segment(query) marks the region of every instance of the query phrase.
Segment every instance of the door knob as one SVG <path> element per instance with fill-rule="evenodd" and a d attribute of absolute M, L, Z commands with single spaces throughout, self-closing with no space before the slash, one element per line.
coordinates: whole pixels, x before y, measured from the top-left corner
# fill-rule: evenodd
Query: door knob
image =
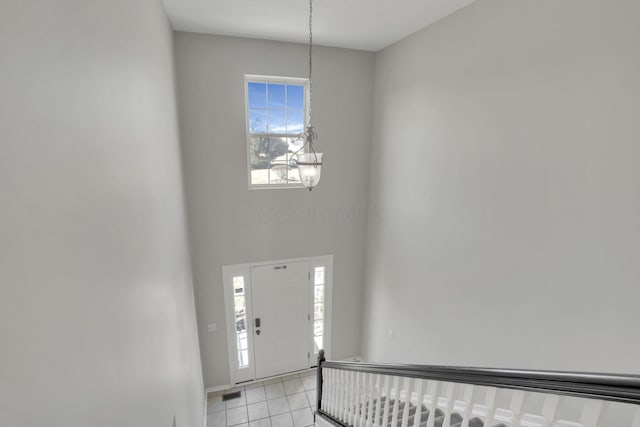
<path fill-rule="evenodd" d="M 259 335 L 260 335 L 261 331 L 258 329 L 257 331 L 256 329 L 256 334 Z"/>

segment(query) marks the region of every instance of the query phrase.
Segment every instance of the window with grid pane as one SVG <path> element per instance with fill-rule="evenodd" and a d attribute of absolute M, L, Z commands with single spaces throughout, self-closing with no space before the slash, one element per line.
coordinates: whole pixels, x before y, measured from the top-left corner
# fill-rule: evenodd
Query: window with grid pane
<path fill-rule="evenodd" d="M 293 154 L 302 148 L 304 142 L 299 136 L 306 126 L 307 116 L 307 91 L 308 79 L 258 76 L 245 76 L 247 145 L 249 166 L 249 184 L 250 188 L 297 187 L 302 186 Z"/>

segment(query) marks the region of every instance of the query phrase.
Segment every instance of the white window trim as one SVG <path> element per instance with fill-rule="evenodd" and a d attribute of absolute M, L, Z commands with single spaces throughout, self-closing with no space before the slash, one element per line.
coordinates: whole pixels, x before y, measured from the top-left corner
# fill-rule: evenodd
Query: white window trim
<path fill-rule="evenodd" d="M 243 276 L 245 280 L 245 304 L 248 310 L 253 314 L 251 295 L 252 288 L 251 279 L 251 268 L 257 267 L 298 262 L 308 262 L 310 272 L 314 271 L 316 266 L 325 266 L 324 324 L 323 343 L 326 358 L 331 359 L 333 291 L 333 267 L 334 259 L 333 255 L 324 255 L 320 256 L 305 257 L 222 266 L 224 292 L 228 355 L 228 363 L 231 385 L 256 379 L 255 372 L 253 333 L 253 324 L 247 315 L 247 336 L 249 351 L 249 367 L 240 369 L 237 358 L 235 314 L 232 289 L 233 277 L 238 276 Z M 310 337 L 308 342 L 310 355 L 309 366 L 317 365 L 314 359 L 313 334 L 313 322 L 311 318 L 309 331 Z M 309 307 L 309 313 L 313 316 L 313 296 L 312 289 L 314 284 L 312 276 L 309 281 L 310 290 Z"/>
<path fill-rule="evenodd" d="M 309 78 L 303 78 L 293 77 L 271 76 L 244 74 L 245 105 L 245 147 L 247 159 L 246 169 L 247 171 L 248 188 L 251 190 L 262 189 L 282 189 L 305 188 L 302 183 L 280 184 L 252 184 L 251 179 L 251 156 L 249 148 L 250 143 L 249 120 L 248 87 L 248 83 L 252 81 L 272 83 L 278 83 L 298 85 L 303 85 L 305 94 L 304 99 L 304 128 L 308 127 L 309 119 Z M 274 134 L 265 133 L 263 134 L 253 134 L 253 136 L 262 136 L 283 137 L 290 138 L 291 134 Z"/>

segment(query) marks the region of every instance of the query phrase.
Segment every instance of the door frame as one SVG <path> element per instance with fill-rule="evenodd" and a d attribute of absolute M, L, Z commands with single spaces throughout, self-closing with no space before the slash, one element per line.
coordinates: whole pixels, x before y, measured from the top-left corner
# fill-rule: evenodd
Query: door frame
<path fill-rule="evenodd" d="M 315 267 L 325 266 L 324 304 L 323 346 L 325 351 L 325 357 L 330 358 L 331 354 L 333 282 L 333 255 L 293 258 L 222 266 L 225 310 L 225 329 L 227 336 L 228 364 L 231 384 L 256 380 L 253 339 L 254 335 L 252 300 L 251 271 L 253 267 L 258 267 L 299 262 L 308 262 L 310 277 L 307 285 L 309 286 L 308 312 L 313 317 L 314 309 L 314 289 L 313 274 Z M 233 277 L 244 277 L 245 303 L 247 315 L 246 325 L 249 354 L 249 367 L 238 369 L 238 361 L 236 341 L 236 330 L 233 285 Z M 309 327 L 308 351 L 310 355 L 308 367 L 314 366 L 316 362 L 314 356 L 313 318 L 310 319 Z"/>

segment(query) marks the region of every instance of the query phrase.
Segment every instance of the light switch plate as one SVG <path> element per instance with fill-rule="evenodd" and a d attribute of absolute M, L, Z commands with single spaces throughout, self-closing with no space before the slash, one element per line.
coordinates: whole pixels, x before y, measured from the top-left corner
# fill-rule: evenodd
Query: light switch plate
<path fill-rule="evenodd" d="M 216 323 L 212 323 L 207 325 L 208 327 L 208 332 L 213 332 L 217 331 L 217 325 Z"/>

